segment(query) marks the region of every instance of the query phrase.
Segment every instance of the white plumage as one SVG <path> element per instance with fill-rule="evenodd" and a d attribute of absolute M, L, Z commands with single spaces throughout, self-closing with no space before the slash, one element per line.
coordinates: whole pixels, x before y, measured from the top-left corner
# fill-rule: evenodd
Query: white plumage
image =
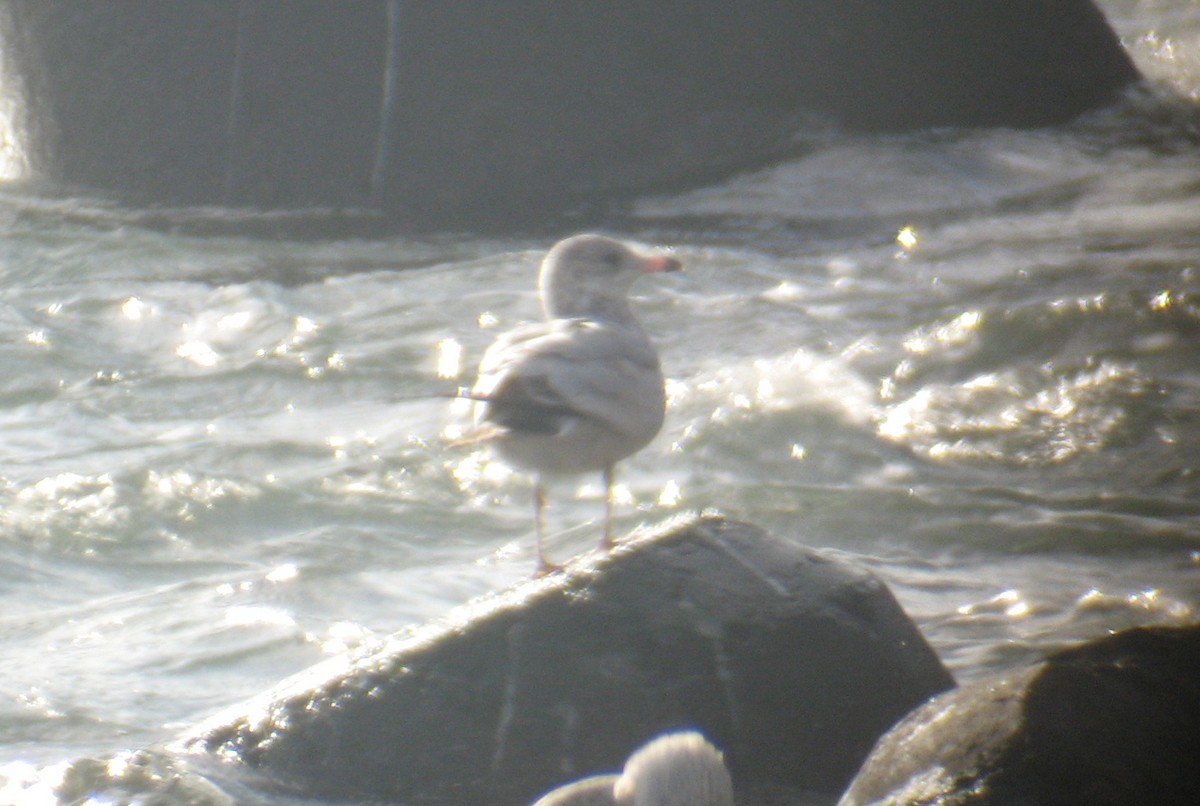
<path fill-rule="evenodd" d="M 639 749 L 628 759 L 621 774 L 613 774 L 592 776 L 559 788 L 538 799 L 533 806 L 734 806 L 732 782 L 721 753 L 698 732 L 687 731 L 661 736 Z"/>
<path fill-rule="evenodd" d="M 477 402 L 475 439 L 488 441 L 507 462 L 534 474 L 535 523 L 539 574 L 553 568 L 542 553 L 543 475 L 602 472 L 607 493 L 603 544 L 611 544 L 611 499 L 614 465 L 648 444 L 662 427 L 665 402 L 663 380 L 657 353 L 628 305 L 628 289 L 640 274 L 680 270 L 679 261 L 667 256 L 642 254 L 618 241 L 589 233 L 562 240 L 548 252 L 539 272 L 539 290 L 546 321 L 524 325 L 498 337 L 483 356 L 471 395 Z"/>

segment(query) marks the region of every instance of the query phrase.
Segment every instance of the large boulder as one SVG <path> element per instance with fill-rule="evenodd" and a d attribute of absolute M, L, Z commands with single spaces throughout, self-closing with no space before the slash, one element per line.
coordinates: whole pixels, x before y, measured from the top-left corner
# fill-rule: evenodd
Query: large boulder
<path fill-rule="evenodd" d="M 220 778 L 238 771 L 308 797 L 429 804 L 525 806 L 556 785 L 583 774 L 620 769 L 630 751 L 659 733 L 678 728 L 699 729 L 722 749 L 739 792 L 778 786 L 840 794 L 878 736 L 911 708 L 953 685 L 951 677 L 880 579 L 855 565 L 771 536 L 752 526 L 707 516 L 666 525 L 631 539 L 608 554 L 584 556 L 559 572 L 466 605 L 438 621 L 397 637 L 363 655 L 320 665 L 263 696 L 217 717 L 182 738 L 174 747 Z"/>
<path fill-rule="evenodd" d="M 104 0 L 0 0 L 4 62 L 24 83 L 29 138 L 39 172 L 55 180 L 167 203 L 353 207 L 384 211 L 393 221 L 442 226 L 529 221 L 637 192 L 708 181 L 794 153 L 803 121 L 814 117 L 850 128 L 895 131 L 934 126 L 1037 126 L 1059 123 L 1112 101 L 1138 74 L 1092 0 L 815 0 L 798 4 L 768 0 L 672 2 L 665 0 L 465 0 L 443 3 L 394 0 L 251 2 L 247 0 Z"/>
<path fill-rule="evenodd" d="M 841 801 L 841 806 L 880 804 L 982 806 L 1032 806 L 1075 803 L 1095 805 L 1200 803 L 1200 626 L 1181 628 L 1137 628 L 1055 653 L 1042 663 L 974 682 L 942 695 L 912 713 L 881 739 Z"/>

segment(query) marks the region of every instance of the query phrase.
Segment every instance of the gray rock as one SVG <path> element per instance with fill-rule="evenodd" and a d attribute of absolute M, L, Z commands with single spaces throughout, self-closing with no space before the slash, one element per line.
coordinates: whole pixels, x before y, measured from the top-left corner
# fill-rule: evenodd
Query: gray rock
<path fill-rule="evenodd" d="M 1137 628 L 1055 653 L 1042 663 L 984 679 L 943 694 L 911 714 L 880 740 L 840 803 L 844 806 L 867 804 L 1008 806 L 1200 803 L 1200 626 L 1181 628 Z"/>
<path fill-rule="evenodd" d="M 258 699 L 217 717 L 179 741 L 177 748 L 202 760 L 220 759 L 309 797 L 429 804 L 524 806 L 553 787 L 585 774 L 619 770 L 629 752 L 653 736 L 676 729 L 697 728 L 723 749 L 738 792 L 771 783 L 839 794 L 880 734 L 917 704 L 954 685 L 951 677 L 880 579 L 859 567 L 769 535 L 752 526 L 708 517 L 682 520 L 632 537 L 608 555 L 581 556 L 562 573 L 532 580 L 458 608 L 443 619 L 395 637 L 371 652 L 317 666 Z"/>
<path fill-rule="evenodd" d="M 1115 100 L 1139 76 L 1092 0 L 814 0 L 800 4 L 770 0 L 671 2 L 664 0 L 459 0 L 453 4 L 399 0 L 251 2 L 247 0 L 104 0 L 2 0 L 6 87 L 22 81 L 36 167 L 50 179 L 153 202 L 291 208 L 312 206 L 382 210 L 390 223 L 444 227 L 538 222 L 584 205 L 600 209 L 631 194 L 707 182 L 797 153 L 796 135 L 814 118 L 852 129 L 902 131 L 935 126 L 1041 126 L 1060 123 Z"/>

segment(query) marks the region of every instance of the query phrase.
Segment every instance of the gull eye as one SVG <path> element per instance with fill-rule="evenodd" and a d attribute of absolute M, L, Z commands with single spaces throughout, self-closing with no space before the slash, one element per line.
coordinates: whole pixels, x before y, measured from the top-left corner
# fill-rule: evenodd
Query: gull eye
<path fill-rule="evenodd" d="M 622 257 L 618 251 L 614 250 L 606 250 L 601 257 L 601 259 L 605 266 L 616 269 L 620 265 Z"/>

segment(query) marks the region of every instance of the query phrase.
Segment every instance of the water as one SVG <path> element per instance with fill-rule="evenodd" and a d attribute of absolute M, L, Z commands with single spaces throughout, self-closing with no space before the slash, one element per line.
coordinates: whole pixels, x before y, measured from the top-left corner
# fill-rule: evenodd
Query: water
<path fill-rule="evenodd" d="M 1194 622 L 1200 597 L 1200 110 L 1200 6 L 1191 1 L 1112 2 L 1105 8 L 1156 91 L 1069 127 L 1032 131 L 930 132 L 898 137 L 813 136 L 809 156 L 683 196 L 641 200 L 632 216 L 603 225 L 616 236 L 675 248 L 688 274 L 642 280 L 636 305 L 662 355 L 671 393 L 666 427 L 653 445 L 619 467 L 619 529 L 708 508 L 868 564 L 886 580 L 961 681 L 1023 663 L 1059 646 L 1133 625 Z M 465 416 L 438 394 L 470 382 L 472 366 L 497 331 L 537 314 L 531 282 L 539 254 L 560 234 L 370 238 L 309 241 L 261 235 L 275 223 L 228 210 L 138 211 L 13 185 L 0 193 L 0 634 L 0 802 L 51 803 L 62 778 L 120 778 L 130 751 L 170 739 L 185 727 L 318 661 L 525 577 L 534 568 L 528 483 L 484 455 L 446 444 Z M 602 508 L 598 478 L 553 490 L 548 551 L 561 559 L 594 544 Z"/>

